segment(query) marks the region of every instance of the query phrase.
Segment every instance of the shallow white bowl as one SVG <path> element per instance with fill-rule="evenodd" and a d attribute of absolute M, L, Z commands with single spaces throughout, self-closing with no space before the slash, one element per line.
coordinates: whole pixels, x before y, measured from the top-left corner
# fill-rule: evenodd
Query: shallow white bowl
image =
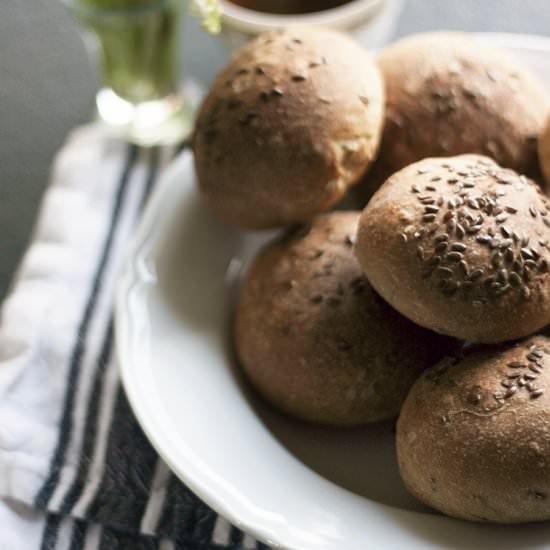
<path fill-rule="evenodd" d="M 123 382 L 136 415 L 155 448 L 177 475 L 211 507 L 251 534 L 272 545 L 293 550 L 337 550 L 455 548 L 491 550 L 549 548 L 550 525 L 542 524 L 517 527 L 502 527 L 467 523 L 440 516 L 425 508 L 406 493 L 398 476 L 391 423 L 358 429 L 338 430 L 314 427 L 283 417 L 259 401 L 251 392 L 236 367 L 231 346 L 231 318 L 240 274 L 256 251 L 272 234 L 246 235 L 221 225 L 209 214 L 196 191 L 190 152 L 183 154 L 165 173 L 149 204 L 133 242 L 120 285 L 117 306 L 117 344 Z M 511 35 L 481 35 L 482 40 L 511 49 L 550 86 L 550 40 L 535 37 Z"/>

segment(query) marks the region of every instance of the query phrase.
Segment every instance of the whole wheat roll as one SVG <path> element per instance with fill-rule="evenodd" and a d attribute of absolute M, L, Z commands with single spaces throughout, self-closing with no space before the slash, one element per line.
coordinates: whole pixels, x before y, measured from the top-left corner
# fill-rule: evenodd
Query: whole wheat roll
<path fill-rule="evenodd" d="M 386 95 L 386 117 L 379 158 L 365 184 L 372 193 L 385 179 L 398 170 L 425 157 L 448 156 L 470 153 L 484 154 L 493 158 L 501 165 L 536 178 L 540 175 L 537 159 L 537 140 L 550 106 L 548 94 L 537 78 L 514 57 L 480 42 L 474 36 L 463 33 L 436 32 L 419 34 L 404 38 L 386 47 L 376 59 L 384 79 Z"/>
<path fill-rule="evenodd" d="M 386 300 L 406 317 L 426 328 L 464 340 L 493 343 L 527 336 L 550 323 L 550 202 L 535 183 L 509 169 L 503 169 L 489 158 L 477 155 L 462 155 L 457 157 L 424 159 L 405 168 L 390 177 L 373 197 L 364 210 L 359 224 L 356 253 L 371 285 Z"/>
<path fill-rule="evenodd" d="M 331 425 L 354 425 L 377 421 L 396 416 L 408 390 L 417 376 L 456 344 L 413 324 L 389 307 L 369 286 L 353 254 L 353 243 L 359 212 L 335 212 L 316 217 L 310 226 L 290 233 L 263 249 L 253 263 L 240 296 L 236 320 L 235 341 L 241 366 L 252 384 L 269 402 L 282 411 L 304 420 Z"/>
<path fill-rule="evenodd" d="M 325 30 L 289 29 L 261 35 L 238 51 L 217 77 L 199 112 L 193 144 L 199 186 L 213 210 L 227 222 L 250 230 L 288 225 L 307 220 L 335 204 L 369 167 L 377 152 L 383 124 L 383 87 L 381 77 L 369 53 L 345 35 Z"/>
<path fill-rule="evenodd" d="M 483 348 L 470 352 L 464 357 L 447 358 L 421 376 L 414 385 L 403 406 L 397 425 L 397 455 L 401 475 L 408 490 L 421 501 L 448 515 L 472 521 L 504 523 L 518 523 L 550 520 L 550 340 L 544 336 L 536 336 L 515 345 L 502 345 L 497 348 Z"/>

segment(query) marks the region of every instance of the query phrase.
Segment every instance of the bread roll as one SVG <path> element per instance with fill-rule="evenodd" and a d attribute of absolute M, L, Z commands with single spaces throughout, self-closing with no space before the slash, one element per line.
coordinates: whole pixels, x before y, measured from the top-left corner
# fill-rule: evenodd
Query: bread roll
<path fill-rule="evenodd" d="M 544 127 L 539 137 L 538 144 L 538 152 L 540 168 L 544 177 L 547 188 L 550 188 L 550 116 L 548 116 Z"/>
<path fill-rule="evenodd" d="M 533 177 L 539 176 L 536 149 L 536 139 L 542 128 L 549 105 L 548 94 L 536 78 L 516 60 L 504 53 L 481 44 L 473 37 L 459 33 L 438 32 L 414 35 L 400 40 L 386 48 L 376 59 L 384 78 L 386 94 L 386 119 L 379 159 L 366 183 L 372 192 L 391 174 L 411 163 L 427 157 L 477 153 L 492 157 L 501 165 Z"/>
<path fill-rule="evenodd" d="M 358 212 L 336 212 L 316 217 L 310 227 L 290 234 L 266 247 L 255 260 L 241 294 L 236 323 L 236 345 L 241 364 L 250 381 L 263 396 L 280 410 L 304 420 L 331 425 L 355 425 L 395 417 L 408 390 L 421 371 L 435 362 L 455 343 L 414 325 L 393 310 L 375 294 L 366 281 L 354 256 L 352 248 L 358 217 Z"/>
<path fill-rule="evenodd" d="M 463 155 L 458 157 L 425 159 L 394 174 L 377 192 L 363 211 L 359 225 L 356 253 L 370 283 L 377 292 L 402 314 L 423 327 L 464 340 L 492 343 L 519 338 L 531 334 L 550 322 L 550 277 L 549 273 L 550 203 L 536 184 L 510 170 L 503 169 L 486 156 Z"/>
<path fill-rule="evenodd" d="M 550 520 L 550 340 L 546 337 L 536 336 L 516 345 L 480 349 L 462 358 L 446 359 L 424 373 L 414 385 L 404 404 L 397 425 L 397 455 L 402 478 L 409 491 L 423 502 L 448 515 L 469 520 L 503 523 L 516 523 Z"/>
<path fill-rule="evenodd" d="M 383 88 L 380 74 L 369 54 L 346 36 L 331 31 L 290 29 L 264 34 L 244 46 L 218 76 L 199 113 L 194 138 L 195 165 L 200 188 L 217 214 L 227 222 L 248 229 L 258 229 L 282 226 L 306 220 L 327 209 L 341 198 L 349 187 L 358 181 L 367 169 L 377 152 L 383 121 Z"/>

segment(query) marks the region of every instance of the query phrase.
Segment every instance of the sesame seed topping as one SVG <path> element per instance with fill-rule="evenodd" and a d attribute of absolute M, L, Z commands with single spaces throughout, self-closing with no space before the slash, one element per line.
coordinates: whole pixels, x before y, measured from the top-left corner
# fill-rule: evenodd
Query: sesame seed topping
<path fill-rule="evenodd" d="M 510 239 L 504 239 L 499 243 L 501 244 L 499 246 L 501 250 L 508 249 L 513 245 L 513 241 Z"/>
<path fill-rule="evenodd" d="M 511 237 L 512 236 L 512 232 L 510 230 L 506 225 L 502 225 L 500 228 L 500 230 L 503 236 L 507 238 Z"/>
<path fill-rule="evenodd" d="M 470 274 L 469 279 L 472 281 L 474 281 L 482 277 L 483 273 L 484 273 L 482 269 L 476 269 Z"/>
<path fill-rule="evenodd" d="M 520 276 L 515 272 L 511 272 L 509 275 L 509 281 L 512 286 L 516 287 L 516 288 L 521 286 L 522 282 Z"/>
<path fill-rule="evenodd" d="M 511 362 L 510 362 L 506 365 L 510 368 L 515 368 L 513 369 L 520 368 L 524 368 L 526 365 L 523 363 L 519 361 L 513 361 Z"/>
<path fill-rule="evenodd" d="M 445 257 L 446 260 L 452 262 L 459 261 L 463 259 L 463 254 L 459 252 L 449 252 Z"/>
<path fill-rule="evenodd" d="M 452 276 L 453 275 L 453 271 L 451 269 L 444 267 L 438 267 L 436 271 L 439 276 L 443 278 L 447 278 Z"/>
<path fill-rule="evenodd" d="M 505 393 L 503 397 L 508 398 L 512 396 L 517 392 L 518 388 L 518 387 L 514 385 L 510 387 L 509 387 Z"/>
<path fill-rule="evenodd" d="M 502 284 L 505 284 L 508 280 L 508 271 L 504 268 L 500 268 L 497 274 L 497 277 Z"/>
<path fill-rule="evenodd" d="M 477 185 L 478 178 L 489 176 L 503 185 L 513 185 L 513 192 L 520 191 L 528 185 L 533 185 L 525 178 L 520 178 L 510 171 L 494 167 L 492 163 L 471 163 L 455 170 L 449 163 L 441 163 L 448 166 L 447 170 L 456 174 L 450 174 L 444 179 L 455 186 L 446 193 L 453 193 L 452 199 L 439 194 L 433 185 L 410 187 L 422 207 L 419 213 L 421 224 L 415 232 L 415 238 L 421 239 L 433 236 L 430 242 L 422 242 L 422 264 L 421 273 L 424 278 L 434 277 L 436 284 L 447 296 L 461 290 L 464 300 L 468 290 L 470 301 L 482 305 L 508 292 L 520 293 L 526 299 L 531 296 L 530 281 L 550 272 L 550 256 L 542 258 L 541 250 L 528 246 L 528 235 L 520 235 L 506 224 L 508 219 L 518 213 L 518 209 L 512 206 L 500 204 L 500 197 L 506 195 L 506 190 L 493 188 L 472 191 Z M 479 245 L 472 246 L 472 255 L 464 256 L 472 239 L 490 251 L 487 266 L 484 254 L 478 254 Z M 430 174 L 431 167 L 422 165 L 416 169 L 419 175 L 429 174 L 430 181 L 441 181 L 441 176 Z M 547 200 L 543 209 L 538 203 L 531 205 L 539 220 L 539 210 L 548 212 Z M 550 250 L 547 238 L 543 247 Z"/>

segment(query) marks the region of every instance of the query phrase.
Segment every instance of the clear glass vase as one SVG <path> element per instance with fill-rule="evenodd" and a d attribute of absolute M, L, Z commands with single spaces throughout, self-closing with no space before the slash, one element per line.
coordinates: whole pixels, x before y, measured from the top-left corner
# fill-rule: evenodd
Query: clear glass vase
<path fill-rule="evenodd" d="M 85 32 L 84 38 L 90 52 L 99 65 L 102 82 L 102 87 L 96 95 L 97 111 L 100 119 L 117 133 L 130 141 L 141 145 L 174 144 L 188 136 L 192 126 L 192 109 L 182 94 L 180 87 L 179 38 L 183 4 L 183 0 L 65 0 L 71 11 Z"/>

